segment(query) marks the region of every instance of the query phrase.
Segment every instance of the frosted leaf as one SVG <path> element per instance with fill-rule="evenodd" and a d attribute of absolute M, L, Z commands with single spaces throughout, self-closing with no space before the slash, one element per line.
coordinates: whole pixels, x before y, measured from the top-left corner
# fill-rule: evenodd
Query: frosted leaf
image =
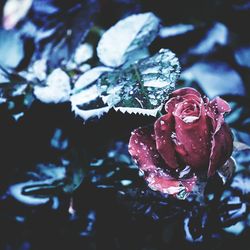
<path fill-rule="evenodd" d="M 86 104 L 92 101 L 93 101 L 98 98 L 99 94 L 98 89 L 96 85 L 94 85 L 90 87 L 89 88 L 82 91 L 78 93 L 71 96 L 70 99 L 73 108 L 74 107 L 78 105 Z"/>
<path fill-rule="evenodd" d="M 149 12 L 142 14 L 132 15 L 122 20 L 121 20 L 108 30 L 104 34 L 98 44 L 97 49 L 97 54 L 101 62 L 106 65 L 112 67 L 118 67 L 125 63 L 135 52 L 140 50 L 150 45 L 153 40 L 154 40 L 158 33 L 160 21 L 154 14 Z"/>
<path fill-rule="evenodd" d="M 111 107 L 109 107 L 105 104 L 103 102 L 99 97 L 100 93 L 99 89 L 97 85 L 97 80 L 103 73 L 107 71 L 111 71 L 112 69 L 105 67 L 96 67 L 86 72 L 76 81 L 74 89 L 72 90 L 72 94 L 70 98 L 72 111 L 79 116 L 85 121 L 91 118 L 97 117 L 100 118 L 101 116 L 109 111 Z"/>
<path fill-rule="evenodd" d="M 3 27 L 8 30 L 11 29 L 13 29 L 19 21 L 25 17 L 29 10 L 31 6 L 33 1 L 31 0 L 24 0 L 20 1 L 16 0 L 8 0 L 5 5 L 3 9 Z"/>
<path fill-rule="evenodd" d="M 86 121 L 91 118 L 97 117 L 99 118 L 110 110 L 110 107 L 107 106 L 99 108 L 89 109 L 81 109 L 76 106 L 72 106 L 72 112 L 73 110 L 75 114 L 79 116 L 85 121 Z"/>
<path fill-rule="evenodd" d="M 139 60 L 138 62 L 128 66 L 126 68 L 104 73 L 98 81 L 99 85 L 100 94 L 104 103 L 113 108 L 122 112 L 134 113 L 148 115 L 156 116 L 156 114 L 175 87 L 175 83 L 179 77 L 180 71 L 180 65 L 174 53 L 166 49 L 161 49 L 158 53 L 151 57 Z"/>
<path fill-rule="evenodd" d="M 162 106 L 161 104 L 158 108 L 154 109 L 150 109 L 134 108 L 121 107 L 113 108 L 117 111 L 119 111 L 123 113 L 134 114 L 142 114 L 148 116 L 156 116 L 159 111 L 161 110 Z"/>
<path fill-rule="evenodd" d="M 72 111 L 77 115 L 79 116 L 85 121 L 91 118 L 96 117 L 100 118 L 103 114 L 107 113 L 110 109 L 110 108 L 101 101 L 101 104 L 100 102 L 99 93 L 99 89 L 98 89 L 96 84 L 94 84 L 89 87 L 84 89 L 77 93 L 72 95 L 70 98 Z"/>
<path fill-rule="evenodd" d="M 96 67 L 91 69 L 87 71 L 79 77 L 77 81 L 75 83 L 74 88 L 72 92 L 74 92 L 74 93 L 80 90 L 81 89 L 88 87 L 88 85 L 89 85 L 98 79 L 101 75 L 102 74 L 107 71 L 111 71 L 111 69 L 107 67 L 105 67 L 99 66 L 101 67 Z"/>
<path fill-rule="evenodd" d="M 71 88 L 70 85 L 70 79 L 68 75 L 63 71 L 59 68 L 56 68 L 48 77 L 46 83 L 47 86 L 44 87 L 40 86 L 34 86 L 34 93 L 37 98 L 41 101 L 45 103 L 59 103 L 64 102 L 69 100 Z"/>
<path fill-rule="evenodd" d="M 93 57 L 94 52 L 93 47 L 92 45 L 88 43 L 83 43 L 85 44 L 81 44 L 76 50 L 74 57 L 74 62 L 77 64 L 81 64 L 85 62 L 91 58 Z"/>

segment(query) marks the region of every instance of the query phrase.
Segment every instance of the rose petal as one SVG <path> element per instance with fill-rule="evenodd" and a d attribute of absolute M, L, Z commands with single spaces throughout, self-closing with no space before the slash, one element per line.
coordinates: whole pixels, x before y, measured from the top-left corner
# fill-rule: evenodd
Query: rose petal
<path fill-rule="evenodd" d="M 212 138 L 211 151 L 208 172 L 208 176 L 212 176 L 215 172 L 217 168 L 224 164 L 226 160 L 230 157 L 233 149 L 233 141 L 232 134 L 229 128 L 224 121 L 224 115 L 226 112 L 230 112 L 231 108 L 227 102 L 219 97 L 216 98 L 209 102 L 207 102 L 207 114 L 210 120 L 212 127 Z"/>
<path fill-rule="evenodd" d="M 146 172 L 145 175 L 145 179 L 148 183 L 149 187 L 153 190 L 168 194 L 173 195 L 180 199 L 184 199 L 192 190 L 196 182 L 196 176 L 186 179 L 185 178 L 177 179 L 169 174 L 171 173 L 163 170 L 165 164 L 162 160 L 156 148 L 155 140 L 153 132 L 153 126 L 139 128 L 132 132 L 129 143 L 129 151 L 133 158 L 138 164 L 140 169 Z"/>
<path fill-rule="evenodd" d="M 200 97 L 200 112 L 199 119 L 194 120 L 194 122 L 187 123 L 183 121 L 182 117 L 180 117 L 178 112 L 174 112 L 175 121 L 176 141 L 176 145 L 175 149 L 178 153 L 180 157 L 178 158 L 182 159 L 185 164 L 189 165 L 193 168 L 198 168 L 207 166 L 209 162 L 210 148 L 210 136 L 208 132 L 208 125 L 206 117 L 204 103 Z"/>
<path fill-rule="evenodd" d="M 214 98 L 211 102 L 210 101 L 211 105 L 216 105 L 219 112 L 223 114 L 226 112 L 230 112 L 231 110 L 230 106 L 226 101 L 219 97 Z"/>
<path fill-rule="evenodd" d="M 195 120 L 199 119 L 201 110 L 200 111 L 200 107 L 203 103 L 201 99 L 202 98 L 196 97 L 198 96 L 188 94 L 183 97 L 183 101 L 182 101 L 175 105 L 176 106 L 173 114 L 176 116 L 177 116 L 183 120 L 183 121 L 187 120 L 186 117 L 192 116 L 197 118 L 191 120 Z"/>
<path fill-rule="evenodd" d="M 195 89 L 194 88 L 186 87 L 184 88 L 178 89 L 172 92 L 171 95 L 172 97 L 183 96 L 189 94 L 196 95 L 194 96 L 201 97 L 200 93 Z"/>
<path fill-rule="evenodd" d="M 195 175 L 190 178 L 186 179 L 177 179 L 166 173 L 161 170 L 157 170 L 149 173 L 149 174 L 145 179 L 147 180 L 149 187 L 153 190 L 172 195 L 176 196 L 178 198 L 182 199 L 186 198 L 188 194 L 192 191 L 194 186 L 196 183 L 197 178 Z"/>
<path fill-rule="evenodd" d="M 173 96 L 173 97 L 168 100 L 165 105 L 165 109 L 167 113 L 172 112 L 176 109 L 176 105 L 182 102 L 184 102 L 184 100 L 197 100 L 198 104 L 199 103 L 201 98 L 200 94 L 199 97 L 195 92 L 197 91 L 191 88 L 184 88 L 183 92 L 182 89 L 177 90 L 172 93 L 171 96 Z M 183 93 L 183 95 L 175 95 L 179 93 Z M 190 91 L 190 93 L 186 93 L 189 91 Z M 174 92 L 174 96 L 173 95 Z"/>
<path fill-rule="evenodd" d="M 179 167 L 177 160 L 173 142 L 171 139 L 171 136 L 173 132 L 174 119 L 171 113 L 169 113 L 165 115 L 158 118 L 154 125 L 155 137 L 156 143 L 156 147 L 161 156 L 164 160 L 167 166 L 167 167 L 174 168 L 174 169 Z"/>
<path fill-rule="evenodd" d="M 173 97 L 171 98 L 167 101 L 165 105 L 165 109 L 167 113 L 171 113 L 175 110 L 175 106 L 179 103 L 180 99 L 179 97 L 177 98 L 178 97 Z"/>
<path fill-rule="evenodd" d="M 208 171 L 208 177 L 214 175 L 215 172 L 218 167 L 222 166 L 231 155 L 233 150 L 233 139 L 232 134 L 229 127 L 228 128 L 227 124 L 223 123 L 224 124 L 220 124 L 220 129 L 214 134 L 212 142 L 212 145 Z"/>
<path fill-rule="evenodd" d="M 215 133 L 219 130 L 221 126 L 224 122 L 224 118 L 223 116 L 226 112 L 230 112 L 231 110 L 231 109 L 228 103 L 224 100 L 219 97 L 217 97 L 208 103 L 208 115 L 211 119 L 213 128 L 213 132 Z"/>
<path fill-rule="evenodd" d="M 158 167 L 162 167 L 161 159 L 159 153 L 157 152 L 156 145 L 154 137 L 153 128 L 153 126 L 149 126 L 147 127 L 139 128 L 133 131 L 130 138 L 129 145 L 129 152 L 135 161 L 143 171 L 148 171 L 154 169 Z"/>

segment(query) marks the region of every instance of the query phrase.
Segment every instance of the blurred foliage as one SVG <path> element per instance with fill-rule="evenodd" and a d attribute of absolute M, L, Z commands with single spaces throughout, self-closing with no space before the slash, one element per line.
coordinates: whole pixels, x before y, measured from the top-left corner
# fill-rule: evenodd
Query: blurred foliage
<path fill-rule="evenodd" d="M 29 12 L 20 19 L 14 29 L 7 31 L 2 28 L 0 32 L 1 71 L 0 100 L 0 146 L 1 158 L 0 183 L 0 250 L 53 249 L 129 249 L 133 250 L 190 249 L 247 249 L 249 245 L 250 225 L 249 209 L 250 195 L 250 150 L 246 147 L 236 148 L 233 156 L 238 164 L 232 180 L 224 185 L 218 174 L 208 182 L 202 201 L 195 196 L 189 196 L 187 200 L 179 201 L 148 189 L 136 166 L 131 161 L 127 151 L 127 144 L 130 133 L 136 127 L 151 123 L 155 119 L 138 115 L 122 114 L 113 110 L 99 120 L 92 120 L 84 124 L 80 118 L 74 116 L 70 102 L 51 104 L 40 103 L 33 94 L 35 86 L 44 87 L 48 76 L 59 66 L 70 78 L 70 84 L 73 90 L 80 77 L 91 68 L 101 66 L 95 49 L 103 33 L 121 19 L 132 14 L 152 12 L 162 20 L 159 34 L 149 47 L 151 56 L 162 48 L 167 48 L 174 52 L 180 60 L 182 72 L 178 87 L 193 86 L 209 97 L 219 95 L 230 103 L 232 110 L 226 119 L 232 129 L 236 141 L 250 145 L 250 69 L 249 65 L 250 53 L 250 35 L 247 28 L 250 18 L 250 1 L 222 0 L 154 0 L 86 0 L 61 1 L 55 0 L 34 0 Z M 75 60 L 75 51 L 83 44 L 82 50 L 86 60 L 79 61 Z M 102 69 L 86 80 L 90 85 L 100 77 Z M 33 62 L 46 58 L 47 68 Z M 1 1 L 1 10 L 6 1 Z"/>

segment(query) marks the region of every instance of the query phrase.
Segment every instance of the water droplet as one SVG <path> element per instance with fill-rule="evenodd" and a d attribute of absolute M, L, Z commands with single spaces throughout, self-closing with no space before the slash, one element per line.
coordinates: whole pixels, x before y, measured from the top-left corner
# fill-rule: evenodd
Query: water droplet
<path fill-rule="evenodd" d="M 150 103 L 153 105 L 157 105 L 158 103 L 159 102 L 155 99 L 150 99 Z"/>
<path fill-rule="evenodd" d="M 173 140 L 177 138 L 176 135 L 176 133 L 174 132 L 173 131 L 171 135 L 171 139 L 173 139 Z"/>
<path fill-rule="evenodd" d="M 178 199 L 185 200 L 189 193 L 187 192 L 186 188 L 183 188 L 176 196 Z"/>
<path fill-rule="evenodd" d="M 160 122 L 161 126 L 161 130 L 163 131 L 167 130 L 167 126 L 165 122 L 163 121 Z"/>
<path fill-rule="evenodd" d="M 144 176 L 144 171 L 141 169 L 139 169 L 139 176 Z M 143 167 L 146 167 L 146 164 L 143 164 Z"/>
<path fill-rule="evenodd" d="M 120 181 L 123 186 L 127 186 L 131 184 L 133 182 L 131 180 L 127 180 L 125 179 Z"/>
<path fill-rule="evenodd" d="M 155 99 L 156 98 L 155 95 L 151 94 L 149 94 L 148 97 L 152 99 Z"/>

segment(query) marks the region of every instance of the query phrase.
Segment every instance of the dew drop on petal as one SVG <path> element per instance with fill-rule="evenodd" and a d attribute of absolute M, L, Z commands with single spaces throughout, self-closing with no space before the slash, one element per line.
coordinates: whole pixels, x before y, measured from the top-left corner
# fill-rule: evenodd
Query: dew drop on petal
<path fill-rule="evenodd" d="M 139 169 L 139 176 L 144 176 L 144 171 L 141 169 Z M 147 167 L 145 165 L 147 164 L 144 164 L 143 167 Z"/>

